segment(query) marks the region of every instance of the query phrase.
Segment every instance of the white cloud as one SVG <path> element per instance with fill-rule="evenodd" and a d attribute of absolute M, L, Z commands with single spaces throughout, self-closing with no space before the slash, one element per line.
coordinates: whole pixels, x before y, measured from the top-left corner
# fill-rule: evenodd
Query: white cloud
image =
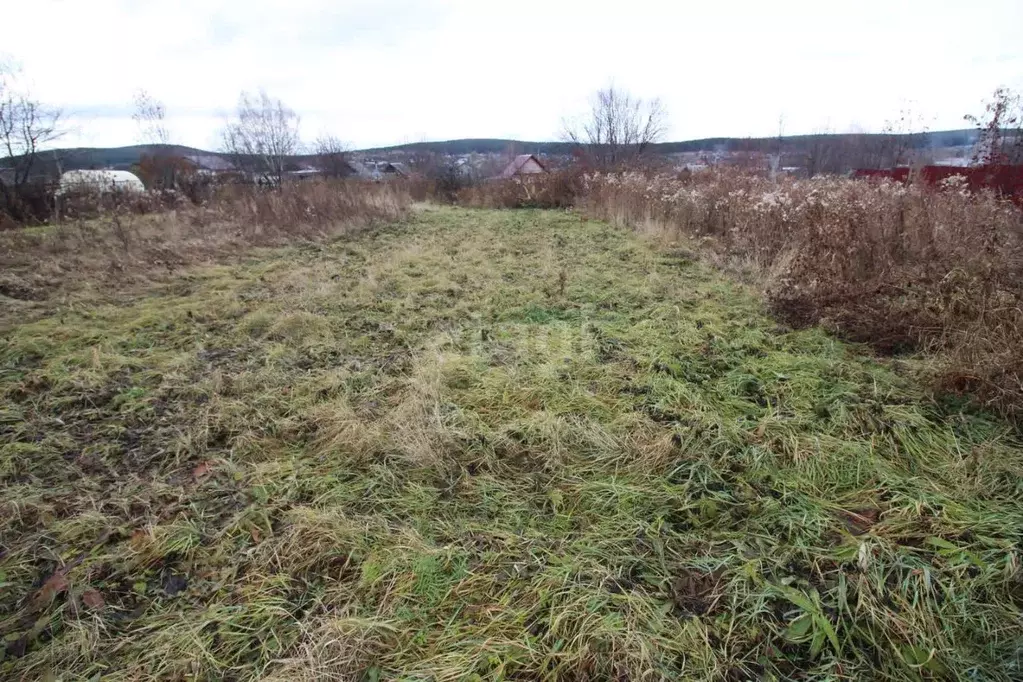
<path fill-rule="evenodd" d="M 132 144 L 136 139 L 129 108 L 133 91 L 142 86 L 166 103 L 176 141 L 199 146 L 213 145 L 223 114 L 233 106 L 240 90 L 264 87 L 301 113 L 306 138 L 329 130 L 359 146 L 456 137 L 513 137 L 549 140 L 557 135 L 561 118 L 582 108 L 589 93 L 611 80 L 641 96 L 660 96 L 669 107 L 672 139 L 727 135 L 774 135 L 783 113 L 786 133 L 806 132 L 823 127 L 879 129 L 909 102 L 935 128 L 960 127 L 964 113 L 980 110 L 980 101 L 998 85 L 1023 85 L 1023 53 L 1019 40 L 1023 5 L 1016 0 L 962 3 L 862 1 L 858 3 L 782 2 L 675 3 L 632 0 L 627 3 L 540 0 L 494 3 L 471 0 L 364 0 L 341 2 L 334 0 L 179 0 L 173 3 L 106 0 L 37 0 L 5 9 L 2 45 L 21 62 L 39 97 L 74 112 L 79 131 L 72 141 L 96 145 Z"/>

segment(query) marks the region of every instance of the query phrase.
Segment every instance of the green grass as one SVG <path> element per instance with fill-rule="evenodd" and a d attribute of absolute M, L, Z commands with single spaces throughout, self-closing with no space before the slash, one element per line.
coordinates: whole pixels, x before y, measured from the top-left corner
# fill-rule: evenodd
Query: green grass
<path fill-rule="evenodd" d="M 685 254 L 565 212 L 493 212 L 430 208 L 405 225 L 336 242 L 264 252 L 238 265 L 196 269 L 120 303 L 79 304 L 14 328 L 0 346 L 0 677 L 7 679 L 546 679 L 943 679 L 1023 679 L 1023 448 L 1003 422 L 960 405 L 928 398 L 904 364 L 886 365 L 818 330 L 779 329 L 754 294 Z"/>

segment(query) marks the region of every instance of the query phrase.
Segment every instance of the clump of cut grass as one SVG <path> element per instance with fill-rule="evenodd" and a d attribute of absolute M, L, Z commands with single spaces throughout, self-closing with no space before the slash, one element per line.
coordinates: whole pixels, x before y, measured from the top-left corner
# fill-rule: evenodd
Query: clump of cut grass
<path fill-rule="evenodd" d="M 752 679 L 835 678 L 916 680 L 961 676 L 1010 681 L 1019 677 L 1023 449 L 1006 423 L 983 411 L 934 400 L 897 366 L 815 329 L 792 331 L 770 319 L 755 294 L 685 254 L 667 251 L 624 231 L 565 212 L 502 212 L 426 207 L 405 224 L 319 245 L 267 250 L 259 260 L 192 270 L 118 306 L 100 302 L 16 326 L 0 346 L 0 590 L 1 676 L 124 679 Z"/>

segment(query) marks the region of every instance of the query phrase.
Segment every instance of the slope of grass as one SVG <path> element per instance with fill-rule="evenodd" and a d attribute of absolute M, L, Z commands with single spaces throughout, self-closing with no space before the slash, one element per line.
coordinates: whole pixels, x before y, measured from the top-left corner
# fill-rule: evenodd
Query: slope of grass
<path fill-rule="evenodd" d="M 909 378 L 817 330 L 791 332 L 766 317 L 757 298 L 679 250 L 667 250 L 570 213 L 425 209 L 407 225 L 326 244 L 271 251 L 238 265 L 196 269 L 123 305 L 78 306 L 16 328 L 0 345 L 0 675 L 6 679 L 548 679 L 1019 679 L 1023 674 L 1021 540 L 1023 536 L 1023 450 L 1001 421 L 957 406 L 929 401 Z"/>

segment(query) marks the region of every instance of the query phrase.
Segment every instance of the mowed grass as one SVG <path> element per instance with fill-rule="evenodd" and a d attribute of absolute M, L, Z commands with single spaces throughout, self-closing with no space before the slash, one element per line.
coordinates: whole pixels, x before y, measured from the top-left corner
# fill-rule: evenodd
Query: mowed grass
<path fill-rule="evenodd" d="M 239 265 L 198 269 L 125 302 L 76 306 L 11 329 L 0 346 L 0 676 L 5 679 L 460 680 L 1023 679 L 1023 449 L 1001 421 L 958 404 L 930 400 L 898 364 L 885 364 L 818 331 L 778 328 L 753 294 L 679 250 L 656 244 L 568 212 L 430 210 L 402 225 L 331 243 L 264 252 Z"/>

